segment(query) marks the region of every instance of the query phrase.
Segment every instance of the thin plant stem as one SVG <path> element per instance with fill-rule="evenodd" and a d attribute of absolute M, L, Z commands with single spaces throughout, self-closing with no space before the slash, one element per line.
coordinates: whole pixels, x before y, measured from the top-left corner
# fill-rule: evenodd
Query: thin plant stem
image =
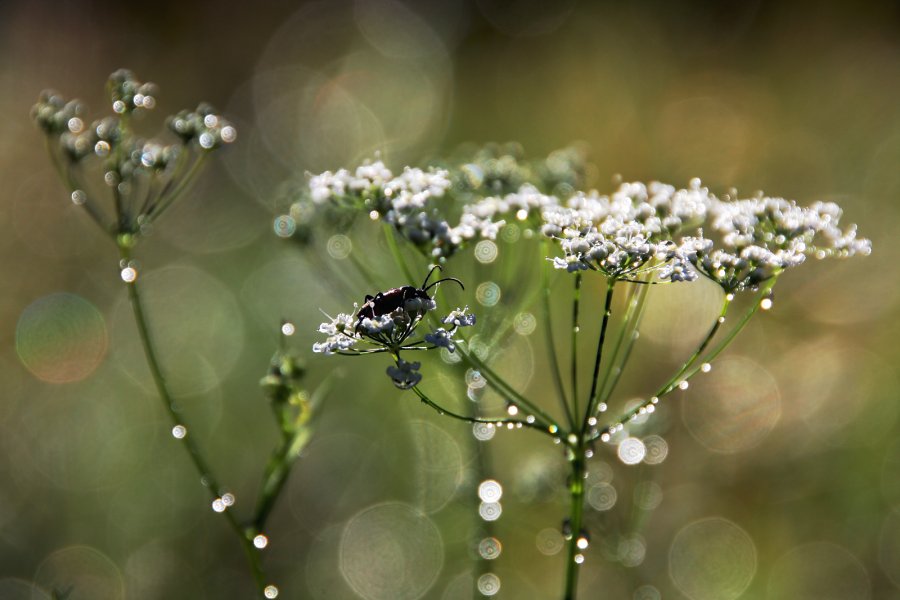
<path fill-rule="evenodd" d="M 474 352 L 471 352 L 468 340 L 463 339 L 465 346 L 458 344 L 457 349 L 464 361 L 484 376 L 488 383 L 495 387 L 506 400 L 535 415 L 542 419 L 541 426 L 548 428 L 549 433 L 554 434 L 560 429 L 556 421 L 533 403 L 514 390 L 511 385 L 500 377 L 476 356 Z M 396 239 L 396 234 L 390 226 L 385 223 L 384 228 L 387 243 L 393 257 L 410 283 L 415 281 L 413 275 Z M 435 319 L 434 314 L 429 317 Z"/>
<path fill-rule="evenodd" d="M 573 414 L 580 415 L 578 399 L 578 347 L 577 342 L 579 330 L 579 312 L 582 277 L 581 273 L 576 273 L 574 280 L 573 303 L 572 325 L 571 338 L 571 381 L 573 408 Z"/>
<path fill-rule="evenodd" d="M 568 521 L 568 539 L 566 561 L 566 572 L 564 600 L 575 600 L 577 593 L 578 579 L 580 568 L 580 563 L 577 559 L 580 550 L 578 544 L 581 537 L 584 505 L 584 488 L 586 467 L 583 441 L 579 441 L 574 457 L 571 463 L 572 470 L 569 484 L 570 500 L 570 513 Z"/>
<path fill-rule="evenodd" d="M 607 280 L 607 286 L 603 316 L 598 341 L 593 372 L 591 389 L 583 421 L 581 425 L 581 435 L 583 438 L 588 428 L 589 417 L 594 413 L 596 408 L 599 388 L 598 386 L 600 369 L 608 325 L 611 314 L 611 307 L 616 280 L 611 278 Z"/>
<path fill-rule="evenodd" d="M 551 296 L 551 291 L 549 277 L 549 268 L 545 266 L 541 270 L 542 306 L 542 315 L 546 339 L 545 346 L 547 350 L 551 373 L 557 396 L 564 414 L 569 424 L 569 428 L 574 431 L 576 427 L 575 417 L 566 399 L 565 387 L 563 383 L 561 370 L 553 334 L 552 318 L 550 302 Z M 545 254 L 549 254 L 549 242 L 545 240 L 544 244 Z"/>
<path fill-rule="evenodd" d="M 725 315 L 732 300 L 726 296 L 719 316 L 696 350 L 671 378 L 665 383 L 659 387 L 654 396 L 658 400 L 675 390 L 680 382 L 690 380 L 701 368 L 703 363 L 697 364 L 702 354 L 706 350 L 725 321 Z M 752 317 L 760 308 L 762 299 L 769 294 L 779 275 L 775 274 L 760 290 L 753 303 L 729 333 L 703 357 L 704 362 L 710 362 L 721 354 L 744 328 Z M 605 432 L 609 432 L 617 425 L 627 422 L 640 412 L 644 405 L 640 405 L 624 414 L 615 422 L 596 433 L 593 437 L 598 437 Z"/>
<path fill-rule="evenodd" d="M 313 432 L 307 421 L 293 425 L 293 432 L 283 430 L 282 441 L 274 451 L 266 472 L 252 521 L 255 531 L 262 532 L 265 528 L 269 516 L 287 481 L 293 466 L 301 450 L 308 444 Z M 322 400 L 332 389 L 335 372 L 331 372 L 316 389 L 308 403 L 309 411 L 322 404 Z M 302 418 L 308 419 L 308 414 Z"/>
<path fill-rule="evenodd" d="M 471 423 L 479 423 L 493 425 L 499 428 L 504 425 L 510 425 L 530 428 L 555 437 L 547 428 L 537 422 L 531 423 L 522 419 L 511 419 L 507 418 L 489 419 L 485 418 L 471 417 L 454 412 L 438 404 L 432 400 L 417 386 L 413 386 L 412 389 L 423 403 L 432 408 L 440 414 L 444 416 L 448 416 L 455 419 Z"/>
<path fill-rule="evenodd" d="M 166 412 L 169 416 L 173 426 L 180 425 L 187 430 L 187 434 L 180 440 L 187 451 L 192 463 L 200 477 L 201 482 L 207 489 L 213 499 L 218 499 L 221 491 L 218 481 L 200 449 L 194 441 L 192 430 L 176 407 L 174 398 L 163 375 L 151 338 L 137 282 L 133 281 L 126 284 L 133 315 L 148 366 L 160 399 Z M 226 509 L 223 514 L 230 526 L 241 542 L 251 572 L 261 595 L 266 585 L 266 578 L 260 562 L 258 553 L 247 533 L 237 521 L 230 510 Z M 121 258 L 125 261 L 129 260 L 130 254 L 127 248 L 120 247 Z"/>
<path fill-rule="evenodd" d="M 612 354 L 602 377 L 604 384 L 600 397 L 601 404 L 607 402 L 612 395 L 623 373 L 637 338 L 635 334 L 638 330 L 646 303 L 647 292 L 651 289 L 647 286 L 632 287 L 627 307 L 617 341 L 613 348 Z"/>

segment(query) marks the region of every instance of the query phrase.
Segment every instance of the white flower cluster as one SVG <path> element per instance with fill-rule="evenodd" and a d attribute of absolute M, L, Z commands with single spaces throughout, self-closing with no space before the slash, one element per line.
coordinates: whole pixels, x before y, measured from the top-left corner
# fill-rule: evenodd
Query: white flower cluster
<path fill-rule="evenodd" d="M 751 289 L 785 269 L 801 264 L 808 257 L 849 256 L 871 252 L 871 241 L 857 237 L 856 227 L 840 228 L 841 209 L 835 204 L 818 202 L 806 208 L 781 198 L 718 199 L 696 177 L 683 190 L 664 183 L 625 182 L 609 196 L 591 192 L 572 192 L 564 201 L 526 181 L 529 171 L 510 156 L 463 165 L 455 177 L 470 181 L 456 226 L 431 200 L 446 196 L 452 188 L 450 174 L 445 170 L 407 169 L 397 177 L 379 161 L 362 165 L 352 174 L 346 170 L 314 176 L 309 182 L 313 202 L 360 200 L 373 218 L 381 218 L 395 227 L 403 236 L 438 259 L 449 257 L 470 242 L 480 239 L 494 240 L 505 225 L 518 220 L 558 241 L 564 255 L 551 258 L 554 267 L 569 271 L 596 270 L 611 278 L 662 281 L 691 281 L 703 274 L 730 292 Z M 522 181 L 509 194 L 496 193 L 515 181 Z M 484 182 L 484 168 L 496 176 L 490 185 Z M 563 170 L 568 178 L 574 171 L 566 158 Z"/>
<path fill-rule="evenodd" d="M 657 281 L 692 281 L 701 273 L 715 281 L 728 292 L 753 289 L 782 270 L 801 264 L 810 253 L 819 257 L 867 254 L 871 251 L 871 241 L 857 238 L 855 225 L 843 230 L 839 225 L 841 211 L 835 204 L 819 202 L 805 208 L 785 199 L 764 197 L 738 200 L 721 200 L 712 195 L 695 178 L 686 190 L 654 182 L 647 186 L 641 183 L 625 183 L 610 197 L 587 194 L 574 195 L 565 206 L 547 206 L 543 212 L 543 233 L 558 240 L 565 256 L 552 258 L 555 267 L 569 271 L 597 270 L 612 278 L 625 279 L 645 273 L 655 272 Z M 705 224 L 712 237 L 705 237 L 702 228 Z"/>

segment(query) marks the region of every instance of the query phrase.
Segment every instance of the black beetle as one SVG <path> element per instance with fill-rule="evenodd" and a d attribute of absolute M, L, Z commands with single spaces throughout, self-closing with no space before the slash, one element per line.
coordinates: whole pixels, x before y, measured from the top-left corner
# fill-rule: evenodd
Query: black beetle
<path fill-rule="evenodd" d="M 444 281 L 453 281 L 457 283 L 465 290 L 463 283 L 458 279 L 450 277 L 437 280 L 426 287 L 429 279 L 435 270 L 443 270 L 439 265 L 435 265 L 429 272 L 420 288 L 408 285 L 377 293 L 374 297 L 370 295 L 365 295 L 365 302 L 356 315 L 358 320 L 356 327 L 358 329 L 364 318 L 372 319 L 393 312 L 402 306 L 407 301 L 415 298 L 430 301 L 431 297 L 426 293 L 429 289 Z"/>

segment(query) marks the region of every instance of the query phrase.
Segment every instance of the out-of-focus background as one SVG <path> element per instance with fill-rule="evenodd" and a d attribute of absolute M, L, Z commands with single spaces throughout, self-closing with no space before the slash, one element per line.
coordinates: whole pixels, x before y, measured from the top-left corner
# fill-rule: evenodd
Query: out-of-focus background
<path fill-rule="evenodd" d="M 772 310 L 757 319 L 707 376 L 669 402 L 640 430 L 656 463 L 626 468 L 610 448 L 598 449 L 589 496 L 595 531 L 582 576 L 583 597 L 612 599 L 829 598 L 852 600 L 900 598 L 900 386 L 896 369 L 900 288 L 897 202 L 900 197 L 900 5 L 894 2 L 551 2 L 359 0 L 355 2 L 3 2 L 0 6 L 0 274 L 0 598 L 41 598 L 52 583 L 71 582 L 75 599 L 242 598 L 253 593 L 238 546 L 206 497 L 154 396 L 121 284 L 114 247 L 69 200 L 51 166 L 28 111 L 44 87 L 86 100 L 94 116 L 108 113 L 102 89 L 108 73 L 123 66 L 160 86 L 158 108 L 140 124 L 151 135 L 162 129 L 163 117 L 207 99 L 238 125 L 238 142 L 218 154 L 190 194 L 137 250 L 151 318 L 169 376 L 218 472 L 246 510 L 277 434 L 257 383 L 266 370 L 282 316 L 297 322 L 296 347 L 308 356 L 311 387 L 337 366 L 345 371 L 271 521 L 264 562 L 285 598 L 478 598 L 474 580 L 486 570 L 498 576 L 501 598 L 555 598 L 561 589 L 564 462 L 558 449 L 536 433 L 505 433 L 479 443 L 464 424 L 442 419 L 390 385 L 382 361 L 315 357 L 308 353 L 323 309 L 334 314 L 371 291 L 363 282 L 352 296 L 338 286 L 341 258 L 329 258 L 324 231 L 312 252 L 274 235 L 271 219 L 285 209 L 285 182 L 375 155 L 396 167 L 455 151 L 463 143 L 518 141 L 534 157 L 575 141 L 589 146 L 594 186 L 609 192 L 615 177 L 685 184 L 696 175 L 715 192 L 761 190 L 805 202 L 833 199 L 875 244 L 870 258 L 808 264 L 782 278 Z M 661 290 L 651 301 L 640 345 L 617 402 L 644 393 L 674 368 L 717 307 L 708 286 Z M 516 343 L 495 361 L 536 398 L 550 393 L 541 338 L 525 316 Z M 478 566 L 478 446 L 484 451 L 482 472 L 503 485 L 502 514 L 489 528 L 503 550 L 492 562 Z M 382 281 L 405 283 L 380 247 L 361 248 Z M 459 295 L 480 311 L 504 311 L 504 299 L 492 309 Z M 480 554 L 497 554 L 493 541 Z"/>

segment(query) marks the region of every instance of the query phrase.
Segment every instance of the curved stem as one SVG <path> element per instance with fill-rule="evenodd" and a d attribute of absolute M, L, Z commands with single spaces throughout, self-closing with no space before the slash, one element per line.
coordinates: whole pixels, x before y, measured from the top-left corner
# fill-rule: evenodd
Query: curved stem
<path fill-rule="evenodd" d="M 221 489 L 210 466 L 192 437 L 191 429 L 175 404 L 174 398 L 163 375 L 150 335 L 137 283 L 133 281 L 126 285 L 133 314 L 149 370 L 164 408 L 174 426 L 181 425 L 188 431 L 181 440 L 200 478 L 201 482 L 208 490 L 212 499 L 220 498 Z M 223 514 L 231 527 L 240 540 L 246 556 L 248 565 L 261 594 L 266 585 L 265 576 L 260 563 L 258 554 L 248 534 L 237 521 L 230 509 L 226 509 Z M 120 247 L 121 258 L 126 261 L 131 257 L 127 248 Z"/>
<path fill-rule="evenodd" d="M 474 417 L 470 417 L 454 412 L 438 404 L 432 400 L 423 392 L 417 386 L 413 386 L 412 389 L 424 404 L 432 408 L 443 416 L 448 416 L 455 419 L 471 423 L 479 423 L 497 426 L 498 428 L 504 425 L 511 424 L 516 427 L 520 426 L 530 428 L 555 437 L 557 436 L 549 431 L 543 425 L 536 422 L 532 423 L 522 419 L 512 419 L 506 418 L 490 419 Z"/>
<path fill-rule="evenodd" d="M 608 325 L 611 314 L 611 306 L 616 279 L 608 279 L 604 310 L 599 337 L 593 372 L 592 385 L 586 411 L 581 428 L 582 437 L 584 436 L 589 426 L 588 424 L 590 416 L 593 414 L 596 408 L 598 396 L 598 384 L 600 368 Z"/>

